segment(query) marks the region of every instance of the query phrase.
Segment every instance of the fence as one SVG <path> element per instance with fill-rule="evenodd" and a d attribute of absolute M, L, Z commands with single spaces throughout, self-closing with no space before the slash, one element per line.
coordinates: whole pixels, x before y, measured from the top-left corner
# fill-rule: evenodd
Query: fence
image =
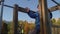
<path fill-rule="evenodd" d="M 60 34 L 60 25 L 52 25 L 52 34 Z"/>

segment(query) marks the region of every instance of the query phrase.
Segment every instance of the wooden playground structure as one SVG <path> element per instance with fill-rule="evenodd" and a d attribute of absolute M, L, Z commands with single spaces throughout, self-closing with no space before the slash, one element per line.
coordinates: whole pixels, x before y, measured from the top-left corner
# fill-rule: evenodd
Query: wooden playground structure
<path fill-rule="evenodd" d="M 53 26 L 50 22 L 50 20 L 48 16 L 48 10 L 52 12 L 58 10 L 60 10 L 60 4 L 56 2 L 53 0 L 52 1 L 57 4 L 57 5 L 50 8 L 47 7 L 47 0 L 39 0 L 39 4 L 41 7 L 41 9 L 42 13 L 41 11 L 42 18 L 40 19 L 42 19 L 40 23 L 41 23 L 40 26 L 41 24 L 40 29 L 41 30 L 40 34 L 52 34 L 51 27 L 55 27 L 60 28 L 60 26 L 54 25 Z M 13 29 L 14 33 L 12 34 L 18 34 L 17 27 L 18 29 L 18 11 L 26 13 L 26 9 L 23 8 L 18 6 L 19 5 L 15 4 L 14 7 L 6 5 L 2 5 L 8 7 L 13 8 L 13 21 L 14 27 L 13 25 L 14 28 Z M 2 20 L 1 18 L 0 25 L 1 23 L 2 25 Z M 1 31 L 1 25 L 0 26 L 0 31 Z M 31 9 L 30 11 L 32 11 Z M 3 2 L 4 2 L 4 1 L 3 0 Z M 34 11 L 33 10 L 33 12 L 34 12 Z M 2 16 L 1 17 L 2 19 Z M 0 32 L 0 33 L 1 33 L 1 32 Z"/>

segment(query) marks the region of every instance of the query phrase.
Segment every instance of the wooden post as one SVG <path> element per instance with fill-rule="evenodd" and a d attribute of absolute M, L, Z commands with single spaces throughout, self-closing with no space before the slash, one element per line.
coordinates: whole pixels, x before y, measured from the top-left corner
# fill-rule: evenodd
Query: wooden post
<path fill-rule="evenodd" d="M 43 22 L 42 20 L 41 22 L 42 26 L 41 24 L 42 27 L 40 27 L 41 29 L 41 34 L 51 34 L 51 30 L 50 21 L 48 14 L 47 2 L 47 0 L 39 0 L 39 4 L 41 5 L 41 13 Z"/>
<path fill-rule="evenodd" d="M 15 4 L 14 7 L 13 17 L 14 29 L 14 34 L 18 34 L 18 30 L 17 32 L 18 26 L 18 5 Z"/>
<path fill-rule="evenodd" d="M 57 28 L 57 34 L 59 34 L 59 28 Z"/>
<path fill-rule="evenodd" d="M 54 27 L 53 26 L 54 34 L 57 34 L 55 33 L 56 29 L 55 27 Z"/>

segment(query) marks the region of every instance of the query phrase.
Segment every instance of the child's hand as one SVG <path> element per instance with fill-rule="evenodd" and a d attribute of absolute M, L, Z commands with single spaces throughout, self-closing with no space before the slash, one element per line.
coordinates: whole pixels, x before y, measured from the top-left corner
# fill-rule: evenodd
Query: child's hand
<path fill-rule="evenodd" d="M 27 7 L 25 8 L 28 13 L 30 9 Z"/>

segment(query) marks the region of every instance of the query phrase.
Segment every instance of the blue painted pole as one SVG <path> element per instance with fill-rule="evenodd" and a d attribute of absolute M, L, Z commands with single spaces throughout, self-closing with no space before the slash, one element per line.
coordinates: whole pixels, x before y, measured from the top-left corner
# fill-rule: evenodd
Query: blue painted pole
<path fill-rule="evenodd" d="M 1 1 L 1 5 L 0 16 L 0 34 L 1 34 L 2 25 L 2 21 L 3 11 L 4 0 L 0 0 Z"/>

